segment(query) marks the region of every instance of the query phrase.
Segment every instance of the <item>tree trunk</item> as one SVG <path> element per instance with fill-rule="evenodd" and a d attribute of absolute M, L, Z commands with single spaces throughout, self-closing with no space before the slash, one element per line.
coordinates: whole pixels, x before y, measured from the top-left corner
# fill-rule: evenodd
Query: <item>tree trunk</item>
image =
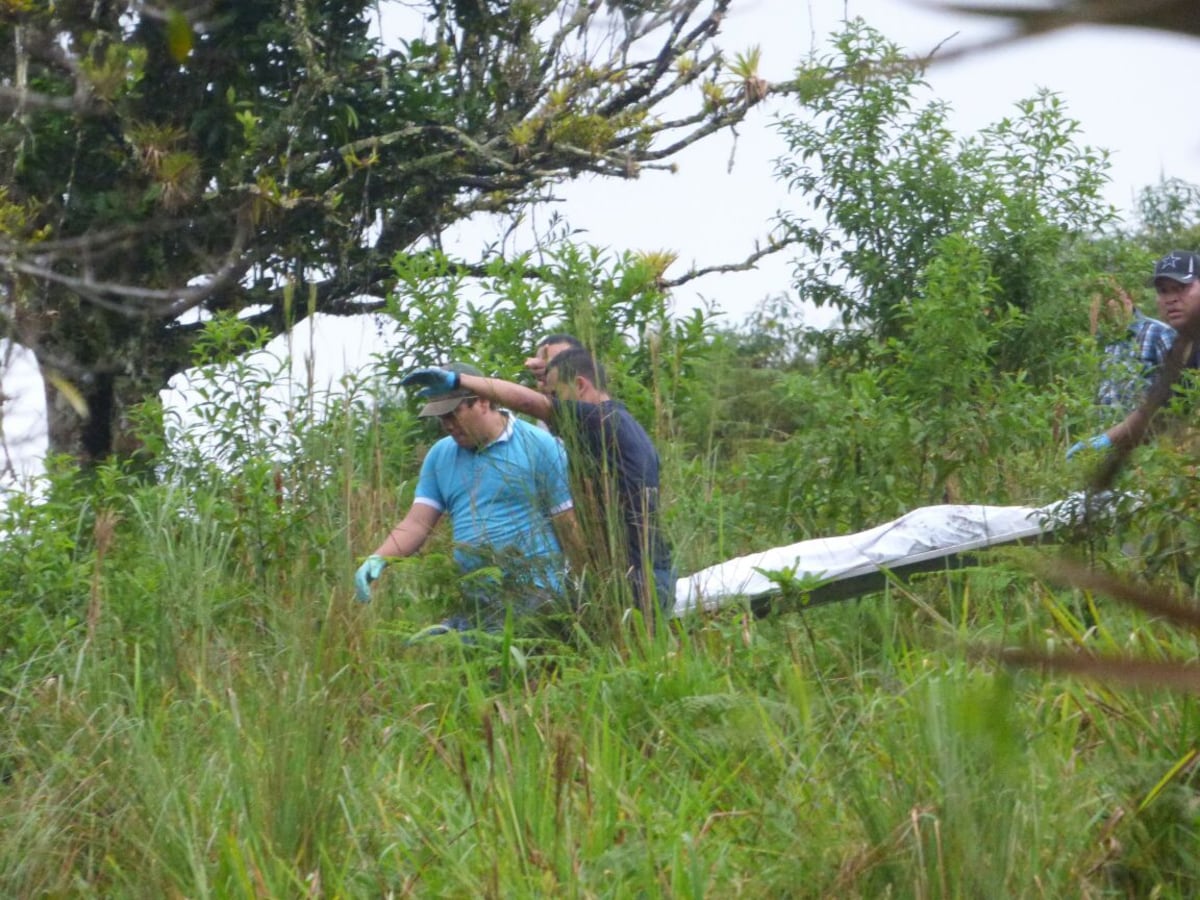
<path fill-rule="evenodd" d="M 133 408 L 159 389 L 133 377 L 107 374 L 92 376 L 86 384 L 73 384 L 61 388 L 43 372 L 47 415 L 48 454 L 67 454 L 78 461 L 81 467 L 90 467 L 111 457 L 127 459 L 145 451 L 145 441 L 135 428 L 132 413 Z M 80 402 L 86 406 L 85 410 L 76 409 Z"/>

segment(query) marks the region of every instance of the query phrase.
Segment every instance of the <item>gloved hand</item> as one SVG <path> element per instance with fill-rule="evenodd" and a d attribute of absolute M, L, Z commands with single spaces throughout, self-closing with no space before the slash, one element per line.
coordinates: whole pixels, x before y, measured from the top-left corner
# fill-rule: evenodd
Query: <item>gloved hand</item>
<path fill-rule="evenodd" d="M 422 386 L 415 396 L 421 398 L 428 398 L 447 393 L 459 387 L 459 373 L 436 367 L 414 369 L 400 381 L 401 386 L 408 388 L 417 385 Z"/>
<path fill-rule="evenodd" d="M 1066 458 L 1070 459 L 1076 453 L 1085 448 L 1099 450 L 1104 450 L 1112 446 L 1112 441 L 1105 432 L 1086 440 L 1077 442 L 1070 447 L 1066 452 Z"/>
<path fill-rule="evenodd" d="M 356 596 L 359 602 L 369 602 L 371 598 L 370 591 L 370 585 L 380 576 L 387 564 L 386 558 L 376 555 L 370 555 L 358 568 L 355 576 Z"/>

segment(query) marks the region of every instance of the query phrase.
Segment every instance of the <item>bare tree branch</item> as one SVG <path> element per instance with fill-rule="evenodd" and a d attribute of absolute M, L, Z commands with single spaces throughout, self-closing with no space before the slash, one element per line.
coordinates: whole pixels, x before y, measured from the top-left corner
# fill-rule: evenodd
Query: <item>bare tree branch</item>
<path fill-rule="evenodd" d="M 977 648 L 971 651 L 972 658 L 979 660 L 994 658 L 1003 664 L 1027 669 L 1034 668 L 1060 674 L 1073 675 L 1134 688 L 1153 689 L 1167 689 L 1192 693 L 1200 692 L 1200 664 L 1178 661 L 1152 661 L 1130 656 L 1048 653 L 1018 648 L 991 650 Z"/>
<path fill-rule="evenodd" d="M 754 251 L 742 261 L 734 263 L 721 264 L 691 269 L 679 278 L 661 280 L 661 286 L 665 288 L 675 288 L 701 277 L 711 274 L 728 273 L 753 270 L 759 261 L 780 251 L 786 246 L 796 242 L 791 238 L 780 241 L 775 241 L 765 246 L 756 246 Z"/>
<path fill-rule="evenodd" d="M 101 282 L 88 277 L 76 277 L 59 272 L 45 264 L 27 261 L 12 253 L 0 252 L 0 267 L 51 284 L 56 284 L 107 310 L 129 318 L 173 319 L 204 302 L 239 279 L 248 269 L 253 261 L 243 253 L 250 230 L 243 225 L 235 230 L 234 241 L 221 267 L 201 284 L 175 289 L 150 289 L 124 283 Z"/>

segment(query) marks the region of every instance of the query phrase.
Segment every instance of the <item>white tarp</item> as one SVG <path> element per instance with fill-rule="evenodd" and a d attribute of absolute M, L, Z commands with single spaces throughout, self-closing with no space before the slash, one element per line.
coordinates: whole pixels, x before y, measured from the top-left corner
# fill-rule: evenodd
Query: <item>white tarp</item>
<path fill-rule="evenodd" d="M 835 537 L 811 539 L 726 561 L 677 580 L 674 616 L 680 616 L 696 609 L 716 609 L 736 599 L 760 597 L 778 592 L 779 585 L 763 572 L 789 571 L 794 578 L 836 581 L 908 566 L 990 546 L 1041 537 L 1060 526 L 1080 520 L 1086 505 L 1084 495 L 1076 495 L 1044 507 L 968 505 L 940 505 L 919 508 L 897 519 L 864 531 Z M 1091 509 L 1112 512 L 1112 497 L 1092 497 Z"/>

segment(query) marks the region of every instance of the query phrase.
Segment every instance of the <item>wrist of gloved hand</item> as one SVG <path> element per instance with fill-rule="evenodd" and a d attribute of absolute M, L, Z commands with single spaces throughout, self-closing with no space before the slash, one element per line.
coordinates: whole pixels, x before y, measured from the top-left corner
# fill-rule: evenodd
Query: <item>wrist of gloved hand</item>
<path fill-rule="evenodd" d="M 387 560 L 382 556 L 371 554 L 359 567 L 355 575 L 356 598 L 361 602 L 370 602 L 370 584 L 378 579 L 387 564 Z"/>

